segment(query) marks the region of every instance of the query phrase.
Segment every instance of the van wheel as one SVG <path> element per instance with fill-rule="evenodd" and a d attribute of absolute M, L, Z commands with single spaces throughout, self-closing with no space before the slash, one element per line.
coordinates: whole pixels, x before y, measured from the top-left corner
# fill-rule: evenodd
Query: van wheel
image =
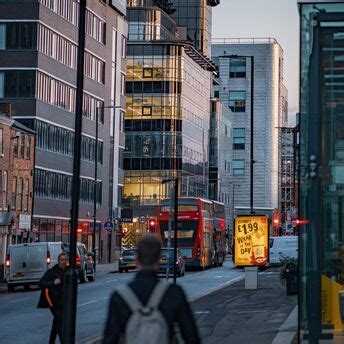
<path fill-rule="evenodd" d="M 88 279 L 87 278 L 86 271 L 85 267 L 81 272 L 80 275 L 79 280 L 80 278 L 80 283 L 86 283 Z"/>
<path fill-rule="evenodd" d="M 9 292 L 14 292 L 15 290 L 15 286 L 10 284 L 7 284 L 7 288 Z"/>

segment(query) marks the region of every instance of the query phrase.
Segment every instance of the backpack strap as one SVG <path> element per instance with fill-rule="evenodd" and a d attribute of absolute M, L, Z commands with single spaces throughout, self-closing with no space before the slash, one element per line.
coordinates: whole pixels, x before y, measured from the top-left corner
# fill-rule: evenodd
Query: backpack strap
<path fill-rule="evenodd" d="M 127 305 L 131 310 L 133 313 L 137 311 L 144 306 L 142 304 L 140 301 L 129 285 L 123 285 L 117 288 L 116 289 L 116 290 L 120 296 Z"/>
<path fill-rule="evenodd" d="M 153 308 L 158 308 L 159 305 L 162 299 L 170 285 L 170 284 L 165 282 L 159 281 L 154 288 L 150 297 L 148 301 L 147 306 Z"/>

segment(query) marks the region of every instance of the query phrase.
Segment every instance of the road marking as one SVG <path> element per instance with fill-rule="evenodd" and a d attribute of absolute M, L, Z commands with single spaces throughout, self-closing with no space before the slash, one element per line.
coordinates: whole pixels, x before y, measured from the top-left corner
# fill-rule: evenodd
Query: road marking
<path fill-rule="evenodd" d="M 197 311 L 193 313 L 197 314 L 208 314 L 211 312 L 209 311 Z"/>

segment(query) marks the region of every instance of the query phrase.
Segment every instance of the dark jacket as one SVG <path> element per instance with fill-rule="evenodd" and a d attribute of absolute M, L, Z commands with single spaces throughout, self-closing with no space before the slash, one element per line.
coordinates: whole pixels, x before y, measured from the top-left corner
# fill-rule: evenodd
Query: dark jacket
<path fill-rule="evenodd" d="M 200 343 L 200 341 L 196 325 L 191 309 L 187 301 L 184 293 L 181 287 L 171 284 L 167 290 L 160 304 L 159 309 L 166 320 L 169 327 L 170 335 L 172 341 L 174 324 L 178 324 L 185 343 Z M 121 338 L 124 334 L 126 324 L 131 314 L 131 310 L 115 290 L 110 301 L 108 317 L 105 330 L 103 342 L 111 344 L 119 343 Z M 155 272 L 149 271 L 140 271 L 129 285 L 135 293 L 143 305 L 146 305 L 153 289 L 159 280 Z"/>
<path fill-rule="evenodd" d="M 65 271 L 59 268 L 58 263 L 44 274 L 39 283 L 40 288 L 42 289 L 38 305 L 37 308 L 55 308 L 62 307 L 63 299 L 63 292 L 65 277 Z M 60 279 L 61 283 L 57 285 L 53 284 L 56 279 Z"/>

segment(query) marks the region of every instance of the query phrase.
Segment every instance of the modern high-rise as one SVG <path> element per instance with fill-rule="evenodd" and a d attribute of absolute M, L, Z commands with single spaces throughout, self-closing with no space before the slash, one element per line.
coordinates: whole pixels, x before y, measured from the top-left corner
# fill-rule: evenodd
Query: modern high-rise
<path fill-rule="evenodd" d="M 0 101 L 12 103 L 12 114 L 14 118 L 36 131 L 36 154 L 34 178 L 33 238 L 38 241 L 68 241 L 70 228 L 71 186 L 72 182 L 77 58 L 78 46 L 79 2 L 75 0 L 31 0 L 14 2 L 10 1 L 0 2 Z M 114 251 L 115 236 L 107 233 L 102 228 L 102 223 L 118 214 L 123 182 L 122 158 L 124 146 L 124 134 L 126 51 L 127 24 L 124 17 L 126 8 L 122 1 L 87 1 L 83 109 L 83 117 L 81 163 L 81 185 L 78 239 L 91 249 L 93 229 L 93 201 L 97 197 L 97 242 L 103 261 L 109 261 Z M 95 150 L 98 150 L 98 176 L 96 193 L 94 185 Z M 99 111 L 99 140 L 96 146 L 96 111 Z M 115 111 L 111 106 L 120 106 Z"/>
<path fill-rule="evenodd" d="M 229 106 L 233 113 L 232 129 L 233 145 L 233 155 L 230 165 L 230 173 L 229 182 L 235 186 L 235 207 L 250 207 L 250 147 L 251 127 L 250 123 L 251 117 L 251 92 L 253 86 L 254 140 L 254 148 L 253 152 L 254 160 L 254 193 L 253 204 L 255 208 L 263 208 L 274 209 L 279 207 L 279 188 L 280 184 L 279 167 L 280 156 L 279 137 L 279 127 L 286 125 L 287 117 L 287 91 L 283 82 L 283 50 L 276 40 L 271 38 L 265 39 L 256 39 L 214 39 L 212 47 L 212 59 L 219 67 L 218 85 L 214 85 L 214 96 Z M 251 64 L 253 60 L 253 78 L 251 78 Z"/>
<path fill-rule="evenodd" d="M 326 0 L 317 1 L 299 0 L 299 7 L 301 28 L 300 81 L 300 191 L 299 216 L 301 221 L 300 232 L 300 292 L 299 312 L 300 343 L 344 343 L 344 337 L 344 85 L 343 81 L 344 77 L 344 1 Z"/>
<path fill-rule="evenodd" d="M 207 197 L 208 171 L 208 136 L 210 117 L 210 101 L 213 65 L 195 46 L 193 42 L 187 40 L 185 30 L 178 27 L 169 14 L 165 12 L 166 8 L 157 2 L 144 2 L 129 1 L 127 11 L 129 29 L 127 54 L 128 60 L 128 70 L 126 82 L 126 98 L 127 104 L 125 122 L 126 143 L 124 157 L 125 180 L 123 206 L 133 210 L 133 221 L 127 224 L 125 230 L 129 235 L 138 236 L 146 232 L 147 228 L 146 219 L 157 215 L 157 206 L 161 198 L 169 197 L 172 183 L 163 183 L 164 179 L 178 176 L 180 181 L 179 195 L 190 196 Z"/>

